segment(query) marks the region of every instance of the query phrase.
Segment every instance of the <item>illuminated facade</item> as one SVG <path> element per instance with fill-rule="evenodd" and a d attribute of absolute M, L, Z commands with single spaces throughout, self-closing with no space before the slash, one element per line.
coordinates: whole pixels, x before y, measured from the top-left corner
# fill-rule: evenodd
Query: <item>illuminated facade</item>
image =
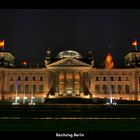
<path fill-rule="evenodd" d="M 31 98 L 34 97 L 34 102 L 39 103 L 44 103 L 45 99 L 52 98 L 63 98 L 61 97 L 70 98 L 94 98 L 92 99 L 101 98 L 110 98 L 110 79 L 109 70 L 104 68 L 96 68 L 94 65 L 94 61 L 92 51 L 88 51 L 89 55 L 87 58 L 83 58 L 82 55 L 75 51 L 71 50 L 67 50 L 59 53 L 56 57 L 52 58 L 50 49 L 48 50 L 46 55 L 44 67 L 40 67 L 32 68 L 25 67 L 19 68 L 14 66 L 14 61 L 15 57 L 11 53 L 7 52 L 0 52 L 0 100 L 3 101 L 13 102 L 15 100 L 16 96 L 19 97 L 18 102 L 23 102 L 23 98 L 26 97 L 25 103 L 30 102 Z M 113 99 L 136 100 L 140 100 L 140 70 L 139 66 L 140 58 L 140 52 L 131 52 L 125 56 L 125 63 L 126 65 L 122 68 L 115 68 L 111 69 L 111 81 L 112 97 Z"/>

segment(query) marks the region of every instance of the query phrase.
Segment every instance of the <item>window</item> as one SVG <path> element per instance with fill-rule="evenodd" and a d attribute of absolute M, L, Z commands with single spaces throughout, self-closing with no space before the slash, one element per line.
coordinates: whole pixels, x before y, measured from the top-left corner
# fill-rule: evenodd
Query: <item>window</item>
<path fill-rule="evenodd" d="M 44 86 L 42 85 L 39 86 L 39 91 L 40 93 L 44 92 Z"/>
<path fill-rule="evenodd" d="M 111 85 L 112 91 L 112 93 L 116 92 L 114 90 L 114 85 Z"/>
<path fill-rule="evenodd" d="M 140 82 L 140 76 L 139 78 L 139 84 Z"/>
<path fill-rule="evenodd" d="M 41 76 L 40 79 L 40 81 L 43 81 L 43 76 Z"/>
<path fill-rule="evenodd" d="M 29 85 L 25 85 L 25 93 L 29 93 Z"/>
<path fill-rule="evenodd" d="M 129 85 L 125 85 L 125 92 L 128 93 L 130 92 L 130 89 Z"/>
<path fill-rule="evenodd" d="M 10 77 L 10 81 L 13 81 L 13 77 Z"/>
<path fill-rule="evenodd" d="M 120 85 L 118 85 L 118 93 L 122 93 L 122 86 Z"/>
<path fill-rule="evenodd" d="M 10 85 L 10 93 L 13 93 L 14 91 L 14 85 Z"/>
<path fill-rule="evenodd" d="M 99 81 L 99 77 L 97 75 L 96 80 L 97 81 Z"/>
<path fill-rule="evenodd" d="M 122 81 L 122 79 L 119 75 L 118 80 L 118 81 Z"/>
<path fill-rule="evenodd" d="M 103 81 L 106 81 L 107 80 L 106 77 L 103 77 Z"/>
<path fill-rule="evenodd" d="M 126 81 L 129 81 L 129 77 L 126 77 Z"/>
<path fill-rule="evenodd" d="M 114 77 L 112 75 L 111 77 L 111 81 L 114 81 Z"/>
<path fill-rule="evenodd" d="M 17 92 L 20 93 L 21 93 L 21 85 L 18 85 L 17 88 Z"/>
<path fill-rule="evenodd" d="M 107 93 L 107 85 L 103 85 L 103 92 L 106 93 Z"/>
<path fill-rule="evenodd" d="M 32 85 L 32 92 L 35 93 L 36 91 L 36 85 Z"/>
<path fill-rule="evenodd" d="M 36 81 L 36 77 L 34 75 L 33 80 L 34 81 Z"/>
<path fill-rule="evenodd" d="M 25 80 L 26 81 L 28 81 L 28 77 L 26 75 Z"/>
<path fill-rule="evenodd" d="M 18 81 L 21 81 L 21 77 L 19 75 L 18 77 Z"/>
<path fill-rule="evenodd" d="M 98 93 L 100 92 L 100 86 L 99 85 L 95 85 L 95 92 Z"/>

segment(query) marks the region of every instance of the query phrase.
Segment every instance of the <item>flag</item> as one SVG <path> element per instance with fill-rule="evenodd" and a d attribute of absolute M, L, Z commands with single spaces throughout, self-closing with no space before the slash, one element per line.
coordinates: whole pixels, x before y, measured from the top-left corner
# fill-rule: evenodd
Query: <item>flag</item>
<path fill-rule="evenodd" d="M 0 40 L 0 48 L 4 48 L 4 40 Z"/>
<path fill-rule="evenodd" d="M 21 64 L 23 65 L 27 65 L 27 62 L 26 61 L 22 61 Z"/>
<path fill-rule="evenodd" d="M 137 46 L 137 40 L 135 40 L 132 42 L 132 46 Z"/>
<path fill-rule="evenodd" d="M 105 63 L 105 67 L 108 69 L 110 69 L 114 67 L 113 59 L 112 58 L 111 53 L 108 53 L 106 57 Z"/>

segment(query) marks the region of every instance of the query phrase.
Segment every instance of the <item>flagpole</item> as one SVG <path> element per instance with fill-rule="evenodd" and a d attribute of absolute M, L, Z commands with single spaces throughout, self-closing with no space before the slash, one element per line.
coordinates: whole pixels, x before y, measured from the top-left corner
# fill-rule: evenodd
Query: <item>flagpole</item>
<path fill-rule="evenodd" d="M 110 68 L 109 73 L 110 85 L 110 104 L 112 104 L 112 89 L 111 76 L 111 70 Z"/>
<path fill-rule="evenodd" d="M 30 105 L 32 105 L 32 100 L 33 88 L 33 83 L 31 83 L 31 98 Z"/>
<path fill-rule="evenodd" d="M 16 79 L 16 93 L 15 102 L 12 104 L 15 105 L 20 104 L 17 102 L 18 98 L 18 81 Z"/>
<path fill-rule="evenodd" d="M 33 83 L 31 83 L 31 103 L 30 101 L 29 105 L 34 105 L 33 100 L 34 96 L 33 98 Z"/>

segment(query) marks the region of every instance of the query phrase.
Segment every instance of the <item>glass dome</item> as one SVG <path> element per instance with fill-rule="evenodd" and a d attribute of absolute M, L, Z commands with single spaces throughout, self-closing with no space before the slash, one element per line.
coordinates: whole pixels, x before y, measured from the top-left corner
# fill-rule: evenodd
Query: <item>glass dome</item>
<path fill-rule="evenodd" d="M 71 50 L 68 50 L 60 52 L 57 56 L 57 58 L 78 58 L 76 59 L 82 58 L 81 54 L 78 53 L 78 52 Z"/>

